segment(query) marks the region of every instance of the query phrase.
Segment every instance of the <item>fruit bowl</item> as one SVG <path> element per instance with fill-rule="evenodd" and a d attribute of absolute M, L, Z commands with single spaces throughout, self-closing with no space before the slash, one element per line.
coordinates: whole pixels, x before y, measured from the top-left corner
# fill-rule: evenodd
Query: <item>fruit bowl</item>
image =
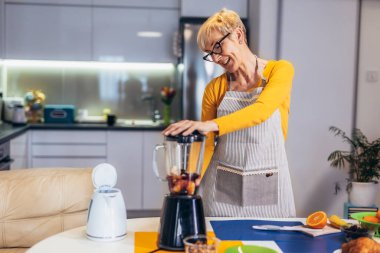
<path fill-rule="evenodd" d="M 380 237 L 380 233 L 379 229 L 380 227 L 380 223 L 376 223 L 367 221 L 363 219 L 363 218 L 367 216 L 371 216 L 376 217 L 376 212 L 359 212 L 357 213 L 351 214 L 351 217 L 356 220 L 358 220 L 362 228 L 368 228 L 369 231 L 373 232 L 375 237 Z"/>

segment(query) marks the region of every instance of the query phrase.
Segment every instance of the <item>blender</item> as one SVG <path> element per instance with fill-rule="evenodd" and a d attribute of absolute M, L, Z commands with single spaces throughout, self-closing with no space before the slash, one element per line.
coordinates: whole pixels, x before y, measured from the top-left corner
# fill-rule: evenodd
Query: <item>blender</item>
<path fill-rule="evenodd" d="M 197 195 L 197 191 L 200 181 L 200 176 L 202 168 L 205 140 L 205 136 L 196 131 L 193 134 L 185 136 L 181 135 L 173 136 L 166 136 L 163 144 L 156 145 L 153 154 L 153 169 L 157 177 L 161 181 L 167 181 L 170 193 L 165 196 L 161 214 L 158 240 L 157 244 L 160 249 L 173 250 L 184 250 L 183 239 L 188 236 L 206 234 L 206 227 L 203 206 L 201 197 Z M 159 149 L 164 149 L 165 163 L 165 177 L 161 177 L 157 164 L 156 155 Z"/>

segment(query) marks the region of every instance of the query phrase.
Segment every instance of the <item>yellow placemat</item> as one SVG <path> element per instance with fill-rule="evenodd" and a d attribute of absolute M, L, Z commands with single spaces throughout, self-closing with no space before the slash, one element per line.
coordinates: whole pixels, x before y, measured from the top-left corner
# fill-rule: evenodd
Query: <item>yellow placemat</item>
<path fill-rule="evenodd" d="M 135 248 L 135 253 L 146 253 L 151 252 L 157 249 L 158 232 L 135 232 L 135 244 L 134 242 Z M 241 241 L 222 241 L 218 249 L 218 253 L 224 253 L 226 248 L 233 246 L 239 245 L 243 245 Z M 158 250 L 157 253 L 173 253 L 173 251 Z M 214 236 L 216 235 L 212 232 L 208 232 L 209 237 L 210 236 Z"/>

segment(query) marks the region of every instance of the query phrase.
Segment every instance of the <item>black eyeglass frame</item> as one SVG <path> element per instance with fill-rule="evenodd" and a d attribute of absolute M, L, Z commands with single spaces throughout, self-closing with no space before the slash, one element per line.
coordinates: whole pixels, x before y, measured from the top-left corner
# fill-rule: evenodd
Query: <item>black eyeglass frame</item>
<path fill-rule="evenodd" d="M 213 54 L 218 54 L 218 55 L 222 54 L 222 47 L 221 43 L 231 34 L 230 32 L 228 33 L 222 37 L 219 41 L 217 41 L 213 47 L 212 51 L 201 58 L 206 61 L 213 62 L 215 62 L 211 60 L 211 61 L 207 59 L 210 55 L 211 58 Z M 219 53 L 215 52 L 214 51 L 214 50 L 217 45 L 219 45 L 220 51 Z"/>

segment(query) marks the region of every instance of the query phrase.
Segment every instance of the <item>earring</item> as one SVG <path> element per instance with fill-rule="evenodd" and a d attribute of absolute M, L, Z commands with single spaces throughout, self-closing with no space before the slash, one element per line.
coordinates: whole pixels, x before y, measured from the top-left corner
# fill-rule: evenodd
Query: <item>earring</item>
<path fill-rule="evenodd" d="M 242 44 L 242 41 L 240 39 L 239 44 Z"/>

